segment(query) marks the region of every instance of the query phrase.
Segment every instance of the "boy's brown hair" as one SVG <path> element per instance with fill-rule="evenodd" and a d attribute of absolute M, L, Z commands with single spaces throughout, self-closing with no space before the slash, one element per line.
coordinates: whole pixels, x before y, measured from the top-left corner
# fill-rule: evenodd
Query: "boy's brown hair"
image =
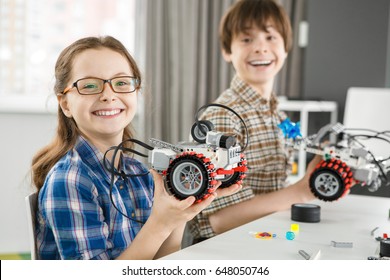
<path fill-rule="evenodd" d="M 261 30 L 266 30 L 267 23 L 271 22 L 277 31 L 282 35 L 286 52 L 288 52 L 292 45 L 292 33 L 290 20 L 283 7 L 273 0 L 239 0 L 230 8 L 221 21 L 220 30 L 220 41 L 223 49 L 226 53 L 231 54 L 231 43 L 234 37 L 235 36 L 246 31 L 248 27 L 255 26 Z"/>

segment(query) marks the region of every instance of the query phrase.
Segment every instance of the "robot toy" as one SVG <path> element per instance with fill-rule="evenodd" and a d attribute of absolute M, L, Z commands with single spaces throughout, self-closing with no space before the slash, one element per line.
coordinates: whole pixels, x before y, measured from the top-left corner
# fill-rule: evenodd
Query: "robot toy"
<path fill-rule="evenodd" d="M 149 161 L 151 168 L 164 175 L 167 188 L 170 193 L 180 199 L 184 199 L 189 196 L 195 196 L 198 202 L 206 198 L 214 191 L 217 181 L 221 181 L 220 189 L 235 183 L 241 184 L 247 170 L 246 161 L 239 145 L 235 144 L 235 140 L 233 136 L 228 136 L 215 131 L 207 131 L 205 143 L 185 142 L 174 145 L 155 139 L 149 141 L 155 146 L 153 150 L 149 152 Z"/>
<path fill-rule="evenodd" d="M 236 183 L 241 184 L 247 170 L 247 163 L 243 153 L 248 144 L 248 132 L 244 121 L 235 111 L 225 105 L 217 104 L 208 104 L 198 109 L 195 118 L 195 122 L 191 129 L 192 142 L 182 142 L 174 145 L 155 139 L 149 140 L 155 148 L 149 154 L 149 165 L 158 172 L 164 175 L 167 189 L 169 192 L 179 199 L 184 199 L 189 196 L 195 196 L 197 202 L 207 198 L 216 188 L 217 181 L 221 181 L 219 188 L 224 188 Z M 214 126 L 210 121 L 204 120 L 198 120 L 198 116 L 201 110 L 208 107 L 220 107 L 230 111 L 238 117 L 242 123 L 246 131 L 247 137 L 247 144 L 242 148 L 238 144 L 234 135 L 226 135 L 220 132 L 214 130 Z"/>
<path fill-rule="evenodd" d="M 215 191 L 218 181 L 221 181 L 219 188 L 224 188 L 236 183 L 241 184 L 247 170 L 247 164 L 243 152 L 248 144 L 248 132 L 245 124 L 240 116 L 230 108 L 220 104 L 211 104 L 203 106 L 199 109 L 196 115 L 196 120 L 191 130 L 192 142 L 181 142 L 175 145 L 154 138 L 150 139 L 151 146 L 138 140 L 132 139 L 127 139 L 117 146 L 113 147 L 106 152 L 105 157 L 108 151 L 114 150 L 112 161 L 110 166 L 105 161 L 105 167 L 111 174 L 111 183 L 116 175 L 129 177 L 134 176 L 144 176 L 148 174 L 123 174 L 117 172 L 112 164 L 117 154 L 120 150 L 134 153 L 140 156 L 147 157 L 149 166 L 164 176 L 166 188 L 170 194 L 181 200 L 191 196 L 196 197 L 196 202 L 200 202 L 208 197 Z M 211 106 L 221 107 L 230 111 L 238 117 L 242 122 L 247 134 L 247 144 L 242 148 L 238 144 L 234 135 L 227 135 L 214 130 L 214 126 L 210 121 L 204 120 L 198 120 L 199 111 Z M 123 144 L 128 141 L 138 144 L 149 150 L 148 155 L 139 152 L 129 148 L 124 148 Z"/>
<path fill-rule="evenodd" d="M 372 153 L 365 147 L 358 142 L 356 136 L 346 133 L 348 129 L 338 122 L 336 125 L 329 124 L 320 129 L 317 134 L 304 138 L 300 137 L 299 124 L 292 123 L 287 119 L 279 125 L 282 130 L 286 138 L 286 146 L 295 150 L 303 149 L 307 152 L 323 156 L 322 161 L 316 166 L 310 177 L 309 181 L 310 189 L 316 197 L 324 201 L 334 201 L 347 194 L 351 187 L 358 183 L 363 186 L 367 186 L 370 191 L 375 191 L 385 182 L 387 183 L 387 174 L 390 168 L 389 162 L 389 158 L 382 160 L 376 159 Z M 331 132 L 342 138 L 336 145 L 331 144 L 322 148 L 320 141 Z M 388 142 L 388 132 L 378 132 L 374 136 L 362 135 L 358 135 L 361 136 L 379 138 Z"/>

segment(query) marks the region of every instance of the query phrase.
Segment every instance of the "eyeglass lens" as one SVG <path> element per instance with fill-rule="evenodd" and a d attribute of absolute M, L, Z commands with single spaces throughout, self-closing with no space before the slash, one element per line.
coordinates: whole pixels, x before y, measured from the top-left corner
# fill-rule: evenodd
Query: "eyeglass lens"
<path fill-rule="evenodd" d="M 82 94 L 95 94 L 103 92 L 105 82 L 109 82 L 114 92 L 121 93 L 129 93 L 135 91 L 137 86 L 137 82 L 136 78 L 132 77 L 125 76 L 123 77 L 117 77 L 107 81 L 101 79 L 95 78 L 88 78 L 82 79 L 77 81 L 77 87 L 78 91 Z"/>

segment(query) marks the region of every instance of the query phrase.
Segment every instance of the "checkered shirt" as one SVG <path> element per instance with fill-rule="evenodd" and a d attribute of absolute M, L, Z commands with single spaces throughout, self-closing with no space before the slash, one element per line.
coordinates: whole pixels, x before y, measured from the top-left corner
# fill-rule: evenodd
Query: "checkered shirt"
<path fill-rule="evenodd" d="M 39 209 L 37 217 L 37 242 L 40 259 L 114 259 L 124 250 L 128 247 L 141 228 L 142 224 L 128 219 L 119 213 L 113 206 L 110 199 L 110 184 L 111 174 L 103 167 L 103 155 L 99 150 L 80 136 L 74 148 L 70 151 L 51 169 L 46 178 L 44 185 L 39 193 L 38 201 Z M 149 173 L 147 176 L 124 178 L 120 177 L 115 179 L 112 192 L 115 205 L 125 214 L 143 222 L 147 220 L 150 214 L 153 201 L 154 185 L 152 177 Z M 125 154 L 121 159 L 122 171 L 126 174 L 144 173 L 148 170 L 139 162 Z"/>

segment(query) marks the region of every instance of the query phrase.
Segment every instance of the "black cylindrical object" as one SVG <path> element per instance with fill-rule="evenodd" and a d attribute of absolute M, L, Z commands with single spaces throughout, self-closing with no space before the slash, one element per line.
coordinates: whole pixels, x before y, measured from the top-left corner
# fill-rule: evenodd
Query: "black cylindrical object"
<path fill-rule="evenodd" d="M 291 208 L 291 219 L 295 221 L 301 222 L 314 223 L 320 222 L 320 211 L 321 209 L 319 205 L 311 204 L 300 203 L 296 204 L 293 204 Z"/>
<path fill-rule="evenodd" d="M 219 142 L 219 147 L 228 149 L 236 144 L 236 141 L 235 137 L 227 135 L 221 135 Z"/>
<path fill-rule="evenodd" d="M 380 241 L 380 257 L 390 257 L 390 239 L 384 239 Z"/>

